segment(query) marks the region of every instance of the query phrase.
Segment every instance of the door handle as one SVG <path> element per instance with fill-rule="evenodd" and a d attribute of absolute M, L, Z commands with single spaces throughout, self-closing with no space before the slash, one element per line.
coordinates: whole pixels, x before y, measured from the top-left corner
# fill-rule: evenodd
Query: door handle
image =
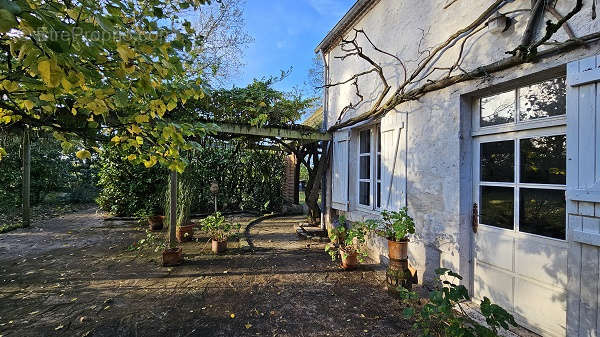
<path fill-rule="evenodd" d="M 479 224 L 479 221 L 478 204 L 476 203 L 473 204 L 472 223 L 472 228 L 474 233 L 477 233 Z"/>

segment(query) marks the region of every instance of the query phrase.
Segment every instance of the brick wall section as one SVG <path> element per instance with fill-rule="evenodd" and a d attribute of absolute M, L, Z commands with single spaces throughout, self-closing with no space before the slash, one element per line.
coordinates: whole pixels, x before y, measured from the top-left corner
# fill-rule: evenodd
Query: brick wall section
<path fill-rule="evenodd" d="M 296 157 L 293 153 L 285 157 L 285 175 L 284 180 L 282 186 L 282 194 L 283 198 L 287 203 L 294 204 L 298 204 L 298 187 L 299 179 L 297 167 L 298 162 Z"/>

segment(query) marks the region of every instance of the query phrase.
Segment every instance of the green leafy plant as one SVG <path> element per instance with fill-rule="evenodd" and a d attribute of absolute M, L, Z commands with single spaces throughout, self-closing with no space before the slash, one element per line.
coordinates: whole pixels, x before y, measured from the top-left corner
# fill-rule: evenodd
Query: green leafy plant
<path fill-rule="evenodd" d="M 406 206 L 399 211 L 388 211 L 386 210 L 382 211 L 382 220 L 367 220 L 371 225 L 375 227 L 375 233 L 380 236 L 392 241 L 407 241 L 409 234 L 415 234 L 415 227 L 414 220 L 408 214 Z"/>
<path fill-rule="evenodd" d="M 224 216 L 219 212 L 214 214 L 207 217 L 201 221 L 200 226 L 203 231 L 207 232 L 211 239 L 220 242 L 226 241 L 230 238 L 237 236 L 241 227 L 241 224 L 235 224 L 226 221 Z"/>
<path fill-rule="evenodd" d="M 419 297 L 415 292 L 407 290 L 403 287 L 396 288 L 404 303 L 410 305 L 402 311 L 404 316 L 415 320 L 413 328 L 421 330 L 424 337 L 434 336 L 467 337 L 497 337 L 500 329 L 509 329 L 510 325 L 515 326 L 517 325 L 512 315 L 500 306 L 492 303 L 486 296 L 480 304 L 480 311 L 485 319 L 487 326 L 484 326 L 473 319 L 466 313 L 464 306 L 470 299 L 467 289 L 462 285 L 456 283 L 463 278 L 460 275 L 446 268 L 438 268 L 435 273 L 440 277 L 441 285 L 435 290 L 430 293 L 429 300 L 420 310 L 415 309 L 418 305 Z"/>
<path fill-rule="evenodd" d="M 154 233 L 146 229 L 146 236 L 138 241 L 138 242 L 131 245 L 126 249 L 129 251 L 138 251 L 146 249 L 151 249 L 156 252 L 163 250 L 167 248 L 167 243 L 165 240 L 164 236 L 158 233 Z"/>
<path fill-rule="evenodd" d="M 329 237 L 333 244 L 326 245 L 325 250 L 331 257 L 333 262 L 337 259 L 338 253 L 343 254 L 341 258 L 345 258 L 349 255 L 357 253 L 360 262 L 364 261 L 368 254 L 365 243 L 367 236 L 373 229 L 373 222 L 357 222 L 351 225 L 347 223 L 345 216 L 340 216 L 336 227 L 332 228 L 329 233 Z"/>

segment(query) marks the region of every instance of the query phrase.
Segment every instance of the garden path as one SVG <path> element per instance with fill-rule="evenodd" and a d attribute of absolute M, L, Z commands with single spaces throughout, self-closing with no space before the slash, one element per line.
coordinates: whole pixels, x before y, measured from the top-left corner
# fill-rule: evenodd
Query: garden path
<path fill-rule="evenodd" d="M 258 223 L 249 230 L 254 249 L 241 249 L 235 245 L 224 255 L 215 256 L 209 253 L 205 238 L 183 244 L 186 263 L 180 267 L 166 268 L 159 265 L 159 254 L 149 247 L 133 252 L 126 248 L 146 235 L 140 224 L 121 222 L 104 222 L 94 208 L 50 220 L 31 228 L 0 234 L 0 336 L 295 336 L 410 336 L 410 322 L 402 319 L 401 305 L 383 290 L 380 268 L 368 265 L 351 272 L 342 272 L 324 251 L 324 244 L 299 240 L 293 226 L 304 219 L 300 217 L 275 218 Z M 238 216 L 237 221 L 248 223 L 252 218 Z"/>

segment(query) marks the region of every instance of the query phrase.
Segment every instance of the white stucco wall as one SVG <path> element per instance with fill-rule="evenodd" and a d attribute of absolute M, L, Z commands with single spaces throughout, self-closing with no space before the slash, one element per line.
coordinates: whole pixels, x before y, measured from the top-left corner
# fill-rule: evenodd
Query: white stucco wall
<path fill-rule="evenodd" d="M 417 234 L 410 247 L 411 263 L 418 271 L 420 280 L 432 278 L 434 269 L 441 265 L 459 271 L 465 278 L 465 283 L 470 285 L 472 181 L 470 175 L 471 169 L 470 96 L 505 85 L 511 85 L 542 74 L 549 69 L 557 73 L 563 72 L 567 62 L 598 53 L 598 46 L 591 46 L 546 59 L 536 64 L 527 64 L 480 79 L 462 83 L 428 94 L 416 101 L 408 102 L 396 107 L 397 111 L 407 114 L 405 130 L 407 134 L 406 154 L 407 206 L 417 225 Z M 364 30 L 378 47 L 394 54 L 406 61 L 409 72 L 417 66 L 419 57 L 424 50 L 433 48 L 444 41 L 452 34 L 472 22 L 489 6 L 489 2 L 459 0 L 444 10 L 445 1 L 399 0 L 382 0 L 358 22 L 355 28 Z M 485 29 L 471 38 L 466 45 L 462 69 L 469 70 L 506 58 L 505 51 L 514 49 L 518 45 L 527 20 L 527 12 L 519 10 L 530 8 L 531 0 L 516 0 L 503 7 L 500 12 L 510 12 L 514 23 L 506 33 L 494 34 Z M 329 69 L 329 84 L 345 80 L 358 72 L 368 69 L 368 64 L 356 57 L 349 57 L 344 60 L 335 59 L 344 54 L 338 46 L 325 54 Z M 328 128 L 335 124 L 341 111 L 349 102 L 357 101 L 352 84 L 328 88 L 325 114 Z M 403 80 L 402 69 L 394 59 L 371 50 L 364 39 L 359 39 L 366 53 L 383 66 L 389 83 L 397 86 Z M 357 115 L 367 110 L 382 87 L 375 73 L 362 77 L 359 82 L 361 92 L 365 97 L 365 103 L 355 110 L 350 110 L 344 120 Z M 576 35 L 581 36 L 600 30 L 600 20 L 591 20 L 591 1 L 585 1 L 585 7 L 569 23 Z M 459 45 L 446 51 L 435 66 L 444 68 L 455 63 Z M 387 255 L 387 245 L 382 239 L 373 239 L 373 255 L 376 259 Z M 558 0 L 556 9 L 563 15 L 570 11 L 574 1 Z M 350 210 L 347 214 L 350 220 L 361 220 L 374 214 Z M 552 38 L 560 41 L 568 39 L 563 29 Z M 446 72 L 436 72 L 434 78 L 446 76 Z M 539 23 L 538 36 L 544 31 L 543 23 Z M 409 89 L 421 85 L 415 82 Z M 345 38 L 354 34 L 350 31 Z"/>

